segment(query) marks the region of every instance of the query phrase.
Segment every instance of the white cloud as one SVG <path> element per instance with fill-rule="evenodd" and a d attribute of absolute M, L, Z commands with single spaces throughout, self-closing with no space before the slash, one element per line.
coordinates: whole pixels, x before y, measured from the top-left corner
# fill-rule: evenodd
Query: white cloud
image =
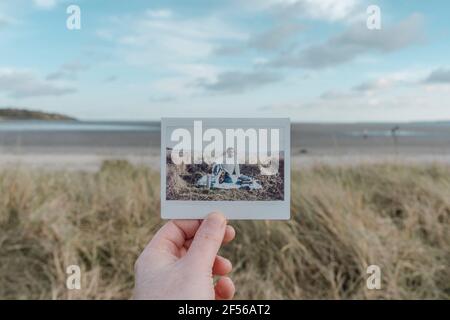
<path fill-rule="evenodd" d="M 363 92 L 370 92 L 387 89 L 391 89 L 399 86 L 416 85 L 420 83 L 424 77 L 430 71 L 424 70 L 409 70 L 407 71 L 403 71 L 387 73 L 371 79 L 355 86 L 353 88 L 354 91 Z"/>
<path fill-rule="evenodd" d="M 193 85 L 201 79 L 215 79 L 219 71 L 209 61 L 216 46 L 223 41 L 232 41 L 246 39 L 247 35 L 242 33 L 224 22 L 219 17 L 212 15 L 204 17 L 189 18 L 181 17 L 171 11 L 163 9 L 164 10 L 148 10 L 143 14 L 111 18 L 113 22 L 112 27 L 99 29 L 96 34 L 105 41 L 109 41 L 117 46 L 116 58 L 123 59 L 128 65 L 143 67 L 153 74 L 158 73 L 160 77 L 151 84 L 151 88 L 162 94 L 167 94 L 178 97 L 198 93 L 201 89 Z"/>
<path fill-rule="evenodd" d="M 372 99 L 369 105 L 374 105 L 373 101 L 380 101 L 380 98 L 374 99 L 372 97 L 387 97 L 391 94 L 394 94 L 400 90 L 408 91 L 409 90 L 423 90 L 420 86 L 424 81 L 423 79 L 430 73 L 429 69 L 410 69 L 412 70 L 407 70 L 392 72 L 387 72 L 383 74 L 379 74 L 372 76 L 367 80 L 355 85 L 350 90 L 338 90 L 334 89 L 326 91 L 320 95 L 320 100 L 337 101 L 360 101 L 361 99 Z"/>
<path fill-rule="evenodd" d="M 333 21 L 337 20 L 344 19 L 350 15 L 356 6 L 357 2 L 356 0 L 338 0 L 340 1 L 332 0 L 274 0 L 275 2 L 283 4 L 283 3 L 287 3 L 294 7 L 294 9 L 305 10 L 306 14 L 311 17 L 315 19 L 321 19 Z"/>
<path fill-rule="evenodd" d="M 161 9 L 157 10 L 147 10 L 147 15 L 152 18 L 168 18 L 172 17 L 172 11 L 167 9 Z"/>
<path fill-rule="evenodd" d="M 446 69 L 444 68 L 440 68 L 432 71 L 429 75 L 425 80 L 426 83 L 432 84 L 436 84 L 443 83 L 450 84 L 450 68 Z"/>
<path fill-rule="evenodd" d="M 441 103 L 450 99 L 450 86 L 435 86 L 431 87 L 421 86 L 413 86 L 398 91 L 387 93 L 357 94 L 353 92 L 330 91 L 319 99 L 306 102 L 293 101 L 270 105 L 260 108 L 260 111 L 268 115 L 275 115 L 281 112 L 288 115 L 293 118 L 301 119 L 301 121 L 342 122 L 350 122 L 397 121 L 401 122 L 416 121 L 433 121 L 437 120 L 450 119 L 450 110 L 445 103 Z"/>
<path fill-rule="evenodd" d="M 164 77 L 151 83 L 151 89 L 164 97 L 170 97 L 173 99 L 201 94 L 202 89 L 194 84 L 200 81 L 205 81 L 210 82 L 215 81 L 220 71 L 220 69 L 214 66 L 208 64 L 190 63 L 184 64 L 175 64 L 167 66 L 168 70 L 172 71 L 175 75 Z"/>
<path fill-rule="evenodd" d="M 319 113 L 324 121 L 372 121 L 399 121 L 434 120 L 450 118 L 450 109 L 441 102 L 450 99 L 450 85 L 437 86 L 427 82 L 428 75 L 433 74 L 429 69 L 414 69 L 380 74 L 355 86 L 348 90 L 336 89 L 326 91 L 316 99 L 301 103 L 290 102 L 279 105 L 265 106 L 264 110 L 273 111 L 280 107 L 289 113 L 292 117 L 301 116 L 306 121 L 313 120 Z"/>
<path fill-rule="evenodd" d="M 348 98 L 352 96 L 352 93 L 345 92 L 338 90 L 330 90 L 326 91 L 320 95 L 320 98 L 326 100 L 333 100 L 345 98 Z"/>
<path fill-rule="evenodd" d="M 3 92 L 14 98 L 23 98 L 41 96 L 60 96 L 76 92 L 76 88 L 68 87 L 62 84 L 58 84 L 39 79 L 32 71 L 20 69 L 8 68 L 0 68 L 0 92 Z"/>
<path fill-rule="evenodd" d="M 64 64 L 56 71 L 47 75 L 46 80 L 52 80 L 50 81 L 62 79 L 71 80 L 76 80 L 79 73 L 88 69 L 90 67 L 86 64 L 82 63 L 77 60 L 73 60 L 75 61 L 68 62 Z"/>
<path fill-rule="evenodd" d="M 0 13 L 0 30 L 4 28 L 12 25 L 16 25 L 20 23 L 20 21 L 16 19 L 1 12 Z"/>
<path fill-rule="evenodd" d="M 297 22 L 293 22 L 288 19 L 285 21 L 281 21 L 276 23 L 272 26 L 262 32 L 251 35 L 247 40 L 242 43 L 227 44 L 216 49 L 215 52 L 218 55 L 240 55 L 248 49 L 255 49 L 259 51 L 270 52 L 275 52 L 284 49 L 287 45 L 291 45 L 295 40 L 296 38 L 305 27 Z"/>
<path fill-rule="evenodd" d="M 279 81 L 282 79 L 280 75 L 274 72 L 262 71 L 257 70 L 257 71 L 244 72 L 240 71 L 229 71 L 221 73 L 218 75 L 216 80 L 212 82 L 202 81 L 198 85 L 208 91 L 220 93 L 242 93 L 248 90 L 259 88 Z"/>
<path fill-rule="evenodd" d="M 414 14 L 394 25 L 388 26 L 376 32 L 373 32 L 360 24 L 353 25 L 341 34 L 334 36 L 322 43 L 313 45 L 299 50 L 295 49 L 284 53 L 279 56 L 269 64 L 274 67 L 289 67 L 319 69 L 330 67 L 349 62 L 359 57 L 372 53 L 391 53 L 421 43 L 424 38 L 423 31 L 423 17 L 418 14 Z"/>
<path fill-rule="evenodd" d="M 6 26 L 10 24 L 9 20 L 5 17 L 3 17 L 0 13 L 0 29 L 1 29 Z"/>
<path fill-rule="evenodd" d="M 55 0 L 33 0 L 34 3 L 37 7 L 45 9 L 50 9 L 54 7 L 56 5 L 57 1 Z"/>
<path fill-rule="evenodd" d="M 352 15 L 360 3 L 360 0 L 281 0 L 243 0 L 248 4 L 254 8 L 261 10 L 265 10 L 274 13 L 291 15 L 304 17 L 313 19 L 329 21 L 336 21 L 345 19 Z"/>
<path fill-rule="evenodd" d="M 179 17 L 172 13 L 168 14 L 157 10 L 138 15 L 112 18 L 113 28 L 106 29 L 102 28 L 97 31 L 97 35 L 104 40 L 116 42 L 119 46 L 119 53 L 130 64 L 155 66 L 167 63 L 191 63 L 209 57 L 217 43 L 228 40 L 241 40 L 245 35 L 213 16 L 191 19 Z"/>

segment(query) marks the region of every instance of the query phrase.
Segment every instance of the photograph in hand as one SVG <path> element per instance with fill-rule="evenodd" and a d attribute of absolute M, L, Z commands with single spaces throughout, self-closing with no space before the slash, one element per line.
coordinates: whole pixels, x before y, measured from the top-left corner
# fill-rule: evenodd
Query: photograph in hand
<path fill-rule="evenodd" d="M 167 203 L 186 202 L 190 205 L 211 206 L 208 202 L 223 202 L 239 211 L 239 203 L 246 202 L 245 206 L 248 211 L 248 203 L 254 202 L 267 203 L 276 203 L 283 205 L 286 201 L 289 174 L 286 174 L 286 160 L 289 153 L 289 119 L 177 119 L 163 119 L 162 126 L 163 130 L 162 137 L 162 166 L 166 170 L 162 175 L 162 180 L 165 184 L 162 189 L 166 194 L 161 196 Z"/>

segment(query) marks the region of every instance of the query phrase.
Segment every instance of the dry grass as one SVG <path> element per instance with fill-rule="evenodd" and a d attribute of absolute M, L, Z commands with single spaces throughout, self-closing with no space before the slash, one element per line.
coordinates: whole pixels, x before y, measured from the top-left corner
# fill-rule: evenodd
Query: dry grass
<path fill-rule="evenodd" d="M 169 151 L 166 158 L 166 194 L 167 200 L 183 200 L 206 201 L 269 201 L 284 200 L 284 154 L 280 155 L 278 162 L 279 169 L 277 174 L 273 175 L 262 175 L 259 165 L 253 164 L 240 164 L 240 173 L 253 178 L 261 184 L 262 189 L 258 190 L 232 189 L 225 190 L 200 188 L 195 186 L 196 182 L 202 177 L 207 174 L 211 174 L 213 166 L 205 163 L 200 164 L 180 165 L 175 165 L 171 159 Z"/>
<path fill-rule="evenodd" d="M 183 200 L 206 201 L 269 201 L 284 200 L 284 172 L 281 171 L 275 175 L 262 175 L 258 165 L 240 165 L 240 173 L 256 179 L 261 185 L 263 189 L 257 190 L 233 189 L 228 190 L 200 188 L 194 185 L 202 176 L 212 172 L 212 166 L 204 164 L 200 165 L 188 165 L 182 168 L 173 164 L 167 164 L 166 193 L 167 200 Z M 284 163 L 281 159 L 280 166 L 283 169 Z"/>
<path fill-rule="evenodd" d="M 450 168 L 445 166 L 415 166 L 386 164 L 348 168 L 317 167 L 293 173 L 292 192 L 292 219 L 288 222 L 245 221 L 231 223 L 237 228 L 237 239 L 223 250 L 223 254 L 234 262 L 235 270 L 232 275 L 237 285 L 237 298 L 280 298 L 393 299 L 450 298 Z M 31 298 L 83 298 L 92 299 L 129 298 L 133 283 L 133 264 L 140 251 L 161 224 L 159 216 L 159 174 L 143 168 L 135 168 L 123 162 L 105 164 L 98 174 L 70 172 L 53 172 L 43 173 L 21 169 L 0 172 L 0 299 Z M 70 291 L 65 288 L 65 267 L 76 263 L 82 268 L 82 291 Z M 369 291 L 365 287 L 366 267 L 371 264 L 380 265 L 382 272 L 382 289 Z"/>

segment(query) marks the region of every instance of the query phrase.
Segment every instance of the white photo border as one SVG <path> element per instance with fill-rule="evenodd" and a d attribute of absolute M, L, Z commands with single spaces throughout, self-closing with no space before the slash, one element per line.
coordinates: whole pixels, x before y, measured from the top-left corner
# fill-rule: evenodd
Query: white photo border
<path fill-rule="evenodd" d="M 229 220 L 290 220 L 290 189 L 291 175 L 290 156 L 291 146 L 290 141 L 291 131 L 290 118 L 161 118 L 161 125 L 161 219 L 204 219 L 210 212 L 221 211 Z M 272 201 L 211 201 L 179 200 L 167 200 L 166 195 L 166 184 L 167 180 L 166 167 L 166 128 L 174 126 L 183 127 L 188 122 L 192 122 L 195 120 L 207 122 L 210 125 L 215 125 L 222 126 L 227 123 L 231 123 L 235 127 L 242 126 L 243 128 L 248 127 L 253 123 L 258 126 L 278 127 L 284 131 L 284 199 Z"/>

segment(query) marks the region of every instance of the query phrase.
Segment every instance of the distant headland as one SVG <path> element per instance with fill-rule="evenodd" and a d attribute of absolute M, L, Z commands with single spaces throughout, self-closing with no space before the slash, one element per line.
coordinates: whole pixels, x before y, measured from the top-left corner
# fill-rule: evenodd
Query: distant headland
<path fill-rule="evenodd" d="M 0 108 L 0 121 L 3 120 L 43 120 L 50 121 L 57 120 L 76 121 L 76 119 L 62 114 L 44 112 L 31 110 L 14 108 Z"/>

